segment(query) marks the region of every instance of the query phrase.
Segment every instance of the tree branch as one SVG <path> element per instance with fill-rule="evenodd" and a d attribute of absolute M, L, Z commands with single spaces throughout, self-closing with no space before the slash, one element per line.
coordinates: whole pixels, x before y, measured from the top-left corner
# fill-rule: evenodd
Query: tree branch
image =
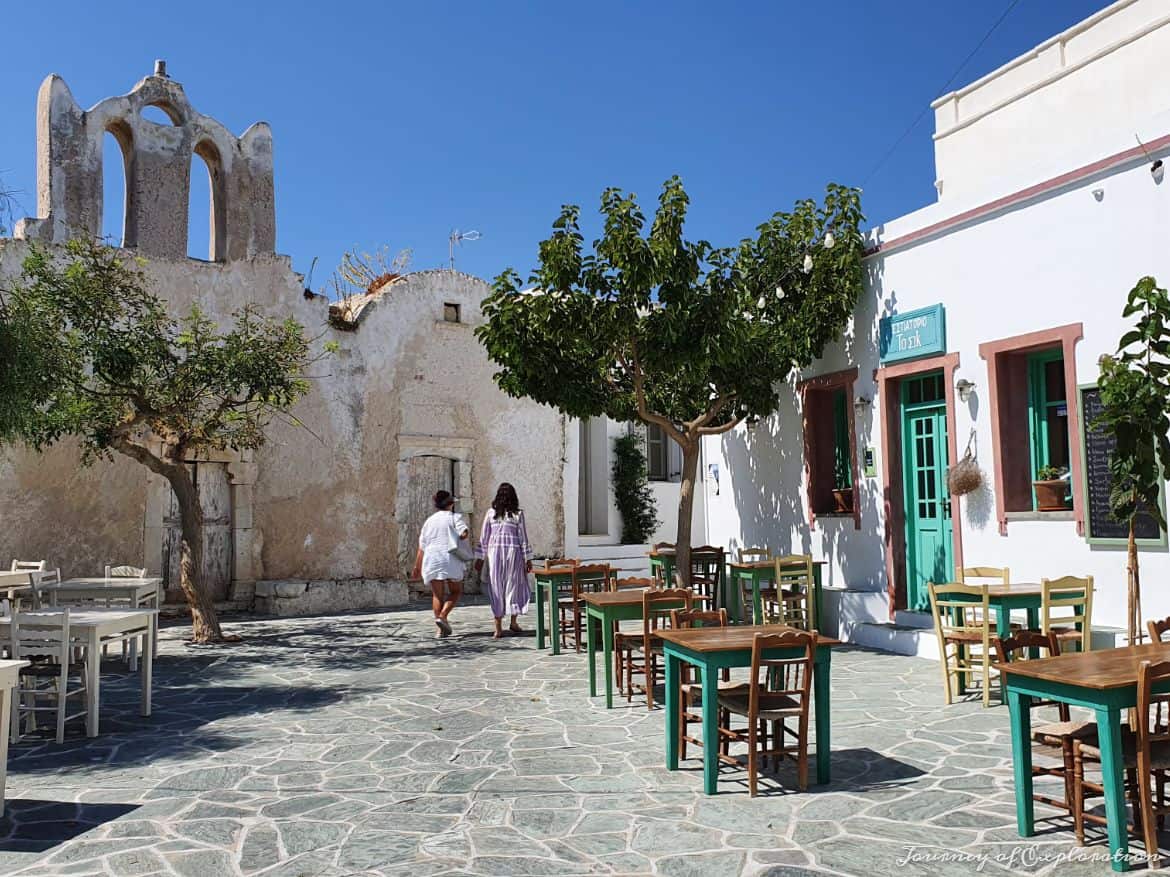
<path fill-rule="evenodd" d="M 716 427 L 699 427 L 698 434 L 702 436 L 713 435 L 718 435 L 729 431 L 737 426 L 744 420 L 744 416 L 739 416 L 732 420 Z"/>
<path fill-rule="evenodd" d="M 632 351 L 633 356 L 632 373 L 638 414 L 645 421 L 659 426 L 681 447 L 687 447 L 687 436 L 675 426 L 671 420 L 661 415 L 649 411 L 645 397 L 642 371 L 635 346 Z"/>

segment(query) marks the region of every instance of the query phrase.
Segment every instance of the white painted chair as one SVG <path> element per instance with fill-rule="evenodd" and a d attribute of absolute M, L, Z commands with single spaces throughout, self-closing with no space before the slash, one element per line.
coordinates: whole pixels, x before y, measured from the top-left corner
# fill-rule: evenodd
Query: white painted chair
<path fill-rule="evenodd" d="M 14 572 L 21 571 L 42 571 L 46 569 L 47 563 L 45 560 L 35 561 L 22 561 L 17 559 L 13 559 L 11 564 L 10 571 Z"/>
<path fill-rule="evenodd" d="M 105 567 L 105 578 L 144 578 L 147 574 L 147 568 L 141 568 L 129 565 L 107 565 Z M 130 665 L 132 670 L 136 668 L 137 644 L 133 643 L 129 645 L 123 640 L 122 647 L 122 658 Z M 103 645 L 102 652 L 103 658 L 107 653 L 107 648 Z M 110 601 L 106 600 L 106 607 L 111 606 Z M 154 651 L 157 656 L 157 643 Z"/>
<path fill-rule="evenodd" d="M 70 634 L 69 609 L 64 608 L 59 611 L 13 614 L 9 623 L 9 653 L 13 659 L 48 656 L 48 660 L 37 661 L 20 670 L 13 700 L 10 733 L 13 743 L 20 739 L 22 721 L 35 728 L 37 712 L 53 712 L 56 716 L 56 741 L 63 744 L 65 726 L 67 721 L 87 715 L 87 669 L 82 642 Z M 69 712 L 70 698 L 81 698 L 80 711 Z M 81 661 L 74 661 L 74 654 L 79 652 L 84 656 Z M 71 680 L 75 681 L 75 687 L 70 687 Z"/>

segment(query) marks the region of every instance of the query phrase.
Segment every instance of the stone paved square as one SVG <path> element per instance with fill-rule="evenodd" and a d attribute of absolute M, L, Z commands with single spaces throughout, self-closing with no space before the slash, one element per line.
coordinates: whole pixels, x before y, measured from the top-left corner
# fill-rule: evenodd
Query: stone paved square
<path fill-rule="evenodd" d="M 136 677 L 118 676 L 111 662 L 103 679 L 102 735 L 12 747 L 6 816 L 0 824 L 0 873 L 27 875 L 412 875 L 662 874 L 667 875 L 936 875 L 981 873 L 1105 874 L 1106 862 L 1058 863 L 1056 857 L 1073 851 L 1070 820 L 1038 805 L 1038 837 L 1025 844 L 1016 836 L 1006 708 L 970 702 L 944 709 L 937 663 L 844 647 L 833 658 L 833 783 L 798 794 L 791 765 L 763 780 L 760 798 L 748 798 L 745 771 L 724 768 L 716 797 L 701 795 L 701 761 L 690 759 L 675 774 L 664 769 L 663 712 L 620 700 L 612 712 L 588 696 L 584 657 L 537 652 L 534 636 L 490 640 L 490 612 L 478 605 L 457 609 L 455 637 L 435 640 L 429 612 L 421 609 L 293 619 L 233 621 L 230 626 L 248 638 L 240 648 L 203 648 L 184 643 L 185 627 L 165 629 L 155 670 L 154 716 L 138 718 Z M 956 852 L 972 858 L 944 861 L 922 858 Z M 1099 830 L 1085 853 L 1104 853 Z"/>

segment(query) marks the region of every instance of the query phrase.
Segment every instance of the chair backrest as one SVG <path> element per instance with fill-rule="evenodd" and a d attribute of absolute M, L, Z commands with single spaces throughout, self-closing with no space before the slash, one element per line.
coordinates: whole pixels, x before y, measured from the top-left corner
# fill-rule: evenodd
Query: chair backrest
<path fill-rule="evenodd" d="M 1170 617 L 1159 620 L 1148 620 L 1147 627 L 1151 641 L 1158 642 L 1162 640 L 1165 632 L 1170 629 Z"/>
<path fill-rule="evenodd" d="M 678 609 L 678 605 L 681 601 L 684 610 L 691 610 L 693 595 L 689 589 L 675 588 L 660 588 L 645 591 L 642 598 L 643 608 L 643 634 L 647 641 L 645 647 L 649 650 L 649 638 L 652 632 L 658 629 L 672 627 L 671 612 Z"/>
<path fill-rule="evenodd" d="M 977 634 L 982 642 L 984 655 L 990 652 L 991 629 L 988 585 L 967 585 L 959 583 L 948 583 L 936 584 L 928 581 L 928 590 L 936 633 L 941 648 L 947 637 Z"/>
<path fill-rule="evenodd" d="M 761 696 L 772 695 L 782 695 L 796 702 L 801 710 L 803 720 L 807 719 L 817 639 L 815 632 L 793 630 L 777 634 L 756 634 L 753 640 L 749 700 L 749 713 L 759 713 Z M 764 652 L 781 648 L 798 648 L 802 651 L 795 656 L 782 658 L 766 658 Z"/>
<path fill-rule="evenodd" d="M 714 601 L 722 580 L 725 554 L 723 549 L 715 546 L 702 546 L 691 550 L 691 589 L 708 600 Z"/>
<path fill-rule="evenodd" d="M 1058 626 L 1080 624 L 1082 632 L 1081 643 L 1081 651 L 1090 650 L 1092 606 L 1093 577 L 1065 576 L 1057 579 L 1042 579 L 1041 631 L 1048 633 L 1054 624 Z"/>
<path fill-rule="evenodd" d="M 999 663 L 1006 664 L 1019 660 L 1029 660 L 1033 650 L 1048 653 L 1040 656 L 1058 656 L 1061 652 L 1057 635 L 1052 632 L 1046 633 L 1030 630 L 1020 630 L 1005 638 L 994 637 L 994 644 Z M 1069 704 L 1050 700 L 1032 699 L 1031 708 L 1057 706 L 1060 721 L 1065 722 L 1070 720 Z"/>
<path fill-rule="evenodd" d="M 146 568 L 142 568 L 126 565 L 115 565 L 117 566 L 106 565 L 105 570 L 105 578 L 141 578 L 145 576 L 147 572 Z"/>
<path fill-rule="evenodd" d="M 627 577 L 625 578 L 615 578 L 611 579 L 611 590 L 616 591 L 636 589 L 646 589 L 655 587 L 656 583 L 653 579 L 646 577 Z"/>
<path fill-rule="evenodd" d="M 652 547 L 651 554 L 656 554 L 663 550 L 671 552 L 675 551 L 676 547 L 675 543 L 665 542 L 661 542 L 659 543 L 655 543 Z"/>
<path fill-rule="evenodd" d="M 771 560 L 772 556 L 768 548 L 764 547 L 742 547 L 738 549 L 738 559 L 740 563 L 746 563 L 759 562 Z"/>
<path fill-rule="evenodd" d="M 581 565 L 572 568 L 572 591 L 575 601 L 583 593 L 596 593 L 608 590 L 611 572 L 608 564 L 594 564 L 592 565 Z"/>
<path fill-rule="evenodd" d="M 781 598 L 780 605 L 784 613 L 783 622 L 807 630 L 811 629 L 811 602 L 814 588 L 813 561 L 811 555 L 787 555 L 775 557 L 775 582 L 777 587 L 793 595 L 799 594 L 804 596 L 803 604 Z"/>
<path fill-rule="evenodd" d="M 684 629 L 698 627 L 727 627 L 727 614 L 726 609 L 721 608 L 717 610 L 689 609 L 674 609 L 670 611 L 671 625 L 672 629 Z"/>
<path fill-rule="evenodd" d="M 975 566 L 961 568 L 956 570 L 956 582 L 966 584 L 983 584 L 985 579 L 987 584 L 1010 584 L 1010 570 L 1006 567 Z"/>
<path fill-rule="evenodd" d="M 1143 661 L 1139 666 L 1137 696 L 1138 768 L 1142 767 L 1142 754 L 1149 765 L 1151 746 L 1156 743 L 1164 743 L 1170 740 L 1170 731 L 1163 719 L 1162 708 L 1170 704 L 1170 694 L 1156 693 L 1152 690 L 1158 683 L 1170 680 L 1170 661 L 1155 662 Z"/>
<path fill-rule="evenodd" d="M 32 561 L 24 561 L 13 558 L 10 571 L 14 572 L 30 570 L 41 571 L 45 569 L 47 564 L 46 560 Z"/>
<path fill-rule="evenodd" d="M 23 655 L 54 655 L 64 667 L 70 663 L 70 648 L 77 644 L 70 634 L 70 621 L 69 608 L 47 612 L 16 613 L 9 618 L 9 654 L 12 659 L 18 659 Z"/>

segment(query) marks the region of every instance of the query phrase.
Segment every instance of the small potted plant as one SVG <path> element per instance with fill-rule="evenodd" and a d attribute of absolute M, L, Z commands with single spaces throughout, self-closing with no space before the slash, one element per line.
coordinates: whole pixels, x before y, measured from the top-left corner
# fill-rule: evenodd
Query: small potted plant
<path fill-rule="evenodd" d="M 834 502 L 834 513 L 849 514 L 853 512 L 853 491 L 851 467 L 848 459 L 839 449 L 835 455 L 834 466 L 834 487 L 832 491 Z"/>
<path fill-rule="evenodd" d="M 1033 483 L 1038 511 L 1046 511 L 1065 510 L 1071 507 L 1068 490 L 1069 486 L 1064 468 L 1052 466 L 1044 466 L 1039 469 Z"/>

